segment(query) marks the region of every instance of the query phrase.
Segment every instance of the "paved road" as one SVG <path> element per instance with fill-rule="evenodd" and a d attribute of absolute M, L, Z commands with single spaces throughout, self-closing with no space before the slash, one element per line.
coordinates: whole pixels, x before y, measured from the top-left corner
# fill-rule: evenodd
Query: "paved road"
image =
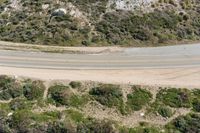
<path fill-rule="evenodd" d="M 192 45 L 188 45 L 172 46 L 152 48 L 130 48 L 125 49 L 121 52 L 114 53 L 94 54 L 60 54 L 50 53 L 32 52 L 14 51 L 0 50 L 0 66 L 16 67 L 25 68 L 31 68 L 54 69 L 59 69 L 63 70 L 72 69 L 133 69 L 156 68 L 176 68 L 183 67 L 181 68 L 190 67 L 200 67 L 200 44 L 196 44 Z"/>

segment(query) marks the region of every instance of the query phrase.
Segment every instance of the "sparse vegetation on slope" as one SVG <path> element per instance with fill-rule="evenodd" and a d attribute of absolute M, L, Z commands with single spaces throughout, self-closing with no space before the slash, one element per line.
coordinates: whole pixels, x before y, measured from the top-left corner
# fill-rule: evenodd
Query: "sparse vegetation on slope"
<path fill-rule="evenodd" d="M 125 4 L 123 8 L 120 6 L 119 1 L 101 0 L 84 0 L 80 1 L 74 0 L 63 1 L 45 0 L 39 0 L 35 1 L 27 0 L 16 0 L 17 2 L 15 6 L 8 0 L 2 0 L 0 7 L 0 40 L 16 42 L 50 45 L 75 46 L 94 46 L 111 45 L 134 46 L 157 46 L 165 44 L 187 41 L 198 41 L 200 33 L 199 30 L 200 26 L 199 25 L 200 16 L 199 12 L 200 2 L 192 0 L 182 0 L 178 1 L 170 0 L 152 0 L 152 3 L 149 2 L 145 7 L 140 0 L 137 2 L 142 4 L 137 9 L 128 5 L 135 5 L 132 1 L 125 3 L 121 2 L 122 5 Z"/>
<path fill-rule="evenodd" d="M 123 99 L 122 89 L 119 87 L 121 86 L 109 84 L 103 84 L 97 87 L 93 88 L 92 89 L 89 93 L 94 97 L 95 101 L 96 100 L 103 105 L 107 106 L 111 108 L 111 107 L 115 107 L 123 114 L 127 113 L 126 112 L 125 109 L 125 105 Z"/>
<path fill-rule="evenodd" d="M 83 95 L 82 96 L 80 95 L 75 95 L 73 91 L 67 86 L 61 85 L 54 85 L 56 86 L 51 86 L 49 89 L 48 96 L 49 100 L 55 102 L 55 104 L 59 106 L 60 105 L 72 106 L 76 107 L 80 107 L 85 104 L 86 104 L 89 98 L 90 97 L 87 97 Z"/>
<path fill-rule="evenodd" d="M 175 108 L 183 107 L 190 108 L 191 106 L 191 93 L 190 91 L 186 89 L 181 89 L 172 88 L 168 89 L 164 89 L 159 92 L 157 96 L 158 101 L 162 102 L 166 105 L 170 106 L 171 107 L 177 107 Z"/>
<path fill-rule="evenodd" d="M 139 88 L 135 86 L 133 86 L 133 91 L 132 93 L 127 95 L 127 100 L 128 98 L 127 104 L 129 105 L 131 109 L 137 111 L 142 109 L 142 107 L 143 107 L 149 103 L 152 99 L 152 94 L 148 91 L 144 89 Z"/>
<path fill-rule="evenodd" d="M 172 121 L 167 127 L 168 127 L 169 132 L 176 132 L 178 131 L 182 133 L 187 133 L 196 132 L 196 133 L 200 131 L 200 123 L 199 125 L 200 115 L 198 114 L 189 114 L 185 116 L 181 116 Z"/>
<path fill-rule="evenodd" d="M 24 88 L 24 95 L 27 99 L 32 100 L 38 99 L 43 97 L 45 89 L 45 88 L 44 84 L 40 81 L 27 81 L 27 84 L 26 82 L 23 88 Z"/>
<path fill-rule="evenodd" d="M 84 82 L 67 82 L 64 84 L 59 83 L 51 84 L 49 88 L 45 88 L 42 81 L 35 81 L 23 79 L 16 79 L 6 76 L 0 76 L 0 88 L 11 87 L 8 85 L 12 82 L 16 82 L 20 85 L 22 89 L 29 90 L 26 94 L 22 91 L 17 97 L 12 97 L 9 99 L 2 99 L 0 102 L 0 132 L 6 133 L 25 132 L 33 132 L 60 133 L 65 132 L 80 133 L 84 132 L 107 133 L 156 133 L 164 132 L 167 133 L 178 132 L 182 133 L 198 132 L 200 128 L 198 122 L 200 118 L 199 113 L 199 105 L 197 101 L 200 97 L 199 89 L 195 89 L 189 90 L 190 89 L 167 88 L 148 88 L 147 86 L 119 85 Z M 81 86 L 77 85 L 78 89 L 71 88 L 72 84 L 80 83 Z M 47 97 L 45 97 L 44 90 L 47 90 Z M 89 107 L 93 112 L 87 112 Z M 186 113 L 178 112 L 180 108 L 184 112 Z M 155 95 L 155 90 L 151 92 L 151 89 L 157 89 Z M 19 93 L 16 90 L 14 95 Z M 37 98 L 35 94 L 39 94 Z M 98 112 L 102 112 L 99 115 Z"/>
<path fill-rule="evenodd" d="M 23 93 L 23 89 L 21 84 L 14 79 L 6 76 L 0 76 L 0 100 L 9 100 L 9 99 L 18 97 L 22 95 Z"/>

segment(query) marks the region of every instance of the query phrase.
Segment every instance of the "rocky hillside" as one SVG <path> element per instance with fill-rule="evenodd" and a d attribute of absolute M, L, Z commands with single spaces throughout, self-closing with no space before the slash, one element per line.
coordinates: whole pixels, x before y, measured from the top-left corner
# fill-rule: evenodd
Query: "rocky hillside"
<path fill-rule="evenodd" d="M 0 0 L 0 40 L 16 42 L 51 45 L 78 46 L 84 45 L 85 46 L 119 45 L 128 46 L 156 46 L 171 43 L 190 41 L 198 41 L 200 38 L 200 0 L 33 0 Z"/>

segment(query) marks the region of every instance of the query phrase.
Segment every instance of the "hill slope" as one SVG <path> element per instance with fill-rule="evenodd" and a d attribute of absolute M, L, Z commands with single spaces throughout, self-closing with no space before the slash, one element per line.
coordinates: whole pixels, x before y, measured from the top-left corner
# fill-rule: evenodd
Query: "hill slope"
<path fill-rule="evenodd" d="M 200 39 L 200 2 L 197 0 L 139 0 L 63 0 L 0 0 L 0 40 L 27 43 L 53 45 L 76 46 L 82 45 L 87 46 L 117 45 L 146 46 L 156 46 L 169 43 L 188 41 L 196 41 Z"/>
<path fill-rule="evenodd" d="M 0 132 L 3 133 L 195 133 L 199 132 L 200 108 L 200 89 L 186 89 L 166 87 L 164 88 L 157 86 L 144 86 L 128 84 L 117 85 L 115 84 L 106 84 L 94 82 L 66 81 L 46 81 L 34 80 L 23 78 L 14 78 L 2 75 L 0 75 Z"/>

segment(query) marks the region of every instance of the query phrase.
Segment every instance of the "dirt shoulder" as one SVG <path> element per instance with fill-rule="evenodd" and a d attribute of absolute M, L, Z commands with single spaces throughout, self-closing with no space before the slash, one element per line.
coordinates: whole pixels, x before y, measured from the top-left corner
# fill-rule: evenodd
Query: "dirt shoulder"
<path fill-rule="evenodd" d="M 164 86 L 185 87 L 200 87 L 200 81 L 199 83 L 200 75 L 200 69 L 199 67 L 195 68 L 191 68 L 161 69 L 146 69 L 124 70 L 62 70 L 40 69 L 19 68 L 9 67 L 0 67 L 0 74 L 12 75 L 26 77 L 34 78 L 43 80 L 47 81 L 52 80 L 70 80 L 91 81 L 95 81 L 107 83 L 113 83 L 126 84 L 128 83 L 142 85 L 155 85 Z"/>
<path fill-rule="evenodd" d="M 68 47 L 54 46 L 36 45 L 32 44 L 16 43 L 10 42 L 0 41 L 0 49 L 3 50 L 12 50 L 25 51 L 42 52 L 59 53 L 72 53 L 89 54 L 97 54 L 102 53 L 119 52 L 121 51 L 125 48 L 115 47 L 82 47 Z"/>

